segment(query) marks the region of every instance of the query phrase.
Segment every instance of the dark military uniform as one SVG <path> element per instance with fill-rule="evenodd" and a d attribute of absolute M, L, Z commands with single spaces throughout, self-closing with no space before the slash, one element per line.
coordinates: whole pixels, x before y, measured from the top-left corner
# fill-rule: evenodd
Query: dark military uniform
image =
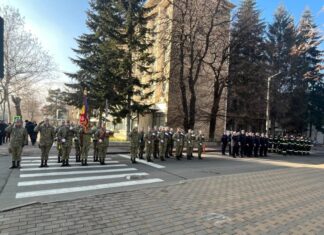
<path fill-rule="evenodd" d="M 180 131 L 176 132 L 173 136 L 173 138 L 175 149 L 175 153 L 177 161 L 178 160 L 180 160 L 181 154 L 181 140 L 182 142 L 181 137 L 182 139 L 181 132 Z"/>
<path fill-rule="evenodd" d="M 159 154 L 159 141 L 158 137 L 159 133 L 158 130 L 153 130 L 154 141 L 153 148 L 153 155 L 155 159 L 157 159 Z"/>
<path fill-rule="evenodd" d="M 225 153 L 228 142 L 228 136 L 224 133 L 222 136 L 221 140 L 222 146 L 222 154 L 224 155 L 227 153 Z"/>
<path fill-rule="evenodd" d="M 237 135 L 232 135 L 231 141 L 232 147 L 232 155 L 235 159 L 239 154 L 239 136 Z"/>
<path fill-rule="evenodd" d="M 253 147 L 254 157 L 258 157 L 260 145 L 260 137 L 256 135 L 255 137 L 254 135 L 253 142 Z"/>
<path fill-rule="evenodd" d="M 169 135 L 168 139 L 168 143 L 167 148 L 168 156 L 172 157 L 173 155 L 173 150 L 174 146 L 173 135 L 174 135 L 173 131 L 170 130 L 168 134 Z"/>

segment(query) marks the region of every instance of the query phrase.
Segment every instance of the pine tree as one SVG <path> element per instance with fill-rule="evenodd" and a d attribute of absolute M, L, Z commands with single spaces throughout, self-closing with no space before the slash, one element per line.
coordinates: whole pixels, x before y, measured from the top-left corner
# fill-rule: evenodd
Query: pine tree
<path fill-rule="evenodd" d="M 265 89 L 266 85 L 264 68 L 265 62 L 265 46 L 264 42 L 265 26 L 264 22 L 260 19 L 260 11 L 257 9 L 255 0 L 244 0 L 239 7 L 237 14 L 237 18 L 233 23 L 231 35 L 232 45 L 230 60 L 230 68 L 229 107 L 228 107 L 233 128 L 241 128 L 258 129 L 262 128 L 264 122 L 265 106 Z"/>
<path fill-rule="evenodd" d="M 291 99 L 295 83 L 297 66 L 296 65 L 296 56 L 292 53 L 296 44 L 296 32 L 292 16 L 287 12 L 283 5 L 280 5 L 277 10 L 274 17 L 274 21 L 269 27 L 267 35 L 268 39 L 267 44 L 267 51 L 270 67 L 270 71 L 274 74 L 278 72 L 282 72 L 277 77 L 272 79 L 271 83 L 270 98 L 270 107 L 271 129 L 274 135 L 275 124 L 278 123 L 284 128 L 290 123 L 292 113 L 291 112 L 292 107 Z"/>
<path fill-rule="evenodd" d="M 130 133 L 131 123 L 131 117 L 132 113 L 138 114 L 143 112 L 149 108 L 149 105 L 145 105 L 142 101 L 148 98 L 154 92 L 146 92 L 146 89 L 150 87 L 154 81 L 149 79 L 144 84 L 141 80 L 140 76 L 144 74 L 151 75 L 152 73 L 150 65 L 154 62 L 154 58 L 150 55 L 149 51 L 153 44 L 150 35 L 152 35 L 151 30 L 146 25 L 151 8 L 145 8 L 144 6 L 145 0 L 111 0 L 112 9 L 116 10 L 115 15 L 108 11 L 104 16 L 109 19 L 105 21 L 113 23 L 105 25 L 108 29 L 110 35 L 118 46 L 120 58 L 120 76 L 126 84 L 124 92 L 126 96 L 126 106 L 124 110 L 127 117 L 127 133 Z"/>
<path fill-rule="evenodd" d="M 305 121 L 305 128 L 307 120 L 309 124 L 310 134 L 311 136 L 311 132 L 312 126 L 314 126 L 319 130 L 323 130 L 324 120 L 324 102 L 323 104 L 324 96 L 324 85 L 323 72 L 321 68 L 321 63 L 323 63 L 323 52 L 318 47 L 323 40 L 324 39 L 320 37 L 318 29 L 314 22 L 312 14 L 310 10 L 306 9 L 303 14 L 298 27 L 298 43 L 295 49 L 295 53 L 299 56 L 299 69 L 300 75 L 306 84 L 305 93 L 306 99 L 305 99 L 307 110 L 304 116 L 306 116 Z"/>

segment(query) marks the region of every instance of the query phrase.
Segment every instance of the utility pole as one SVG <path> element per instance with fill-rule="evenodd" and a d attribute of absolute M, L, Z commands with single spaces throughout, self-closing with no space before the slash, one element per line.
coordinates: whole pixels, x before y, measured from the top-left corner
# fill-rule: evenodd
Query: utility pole
<path fill-rule="evenodd" d="M 267 78 L 267 89 L 266 106 L 266 132 L 267 136 L 269 132 L 270 116 L 270 87 L 271 79 L 279 75 L 280 74 L 282 73 L 280 72 L 277 73 Z"/>

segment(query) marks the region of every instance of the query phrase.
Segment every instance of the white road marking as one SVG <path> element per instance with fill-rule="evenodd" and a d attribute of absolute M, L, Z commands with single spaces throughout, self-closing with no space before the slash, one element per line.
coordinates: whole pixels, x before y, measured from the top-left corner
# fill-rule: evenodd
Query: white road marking
<path fill-rule="evenodd" d="M 94 190 L 106 189 L 120 187 L 132 186 L 137 185 L 154 183 L 163 182 L 163 180 L 158 178 L 152 178 L 154 179 L 149 179 L 133 181 L 116 182 L 116 183 L 101 184 L 88 186 L 75 187 L 67 188 L 54 189 L 48 190 L 44 190 L 25 192 L 17 193 L 15 198 L 23 198 L 34 197 L 52 195 L 62 194 L 66 193 L 79 192 Z"/>
<path fill-rule="evenodd" d="M 137 157 L 136 161 L 141 163 L 144 164 L 148 165 L 152 167 L 160 169 L 165 168 L 165 166 L 150 162 L 145 161 L 147 160 L 138 159 Z M 126 155 L 118 155 L 121 157 L 128 159 L 130 159 L 130 156 Z"/>
<path fill-rule="evenodd" d="M 108 164 L 110 165 L 90 165 L 85 167 L 85 166 L 76 165 L 72 165 L 71 164 L 72 168 L 62 167 L 56 167 L 38 168 L 40 167 L 34 168 L 21 168 L 20 171 L 40 171 L 57 170 L 62 170 L 79 169 L 88 169 L 86 170 L 93 168 L 102 168 L 119 167 L 124 167 L 128 165 L 124 164 L 116 164 L 112 165 Z"/>
<path fill-rule="evenodd" d="M 117 169 L 97 170 L 79 171 L 58 172 L 37 173 L 31 174 L 21 174 L 20 177 L 23 178 L 37 177 L 48 176 L 56 176 L 67 175 L 86 174 L 94 174 L 107 173 L 120 172 L 131 171 L 135 171 L 138 169 L 134 168 L 120 168 L 122 169 Z"/>
<path fill-rule="evenodd" d="M 18 183 L 18 186 L 28 186 L 37 185 L 52 184 L 63 183 L 72 182 L 87 181 L 96 180 L 109 179 L 124 178 L 128 176 L 144 176 L 148 175 L 148 173 L 144 173 L 140 172 L 141 173 L 130 173 L 126 174 L 106 175 L 96 176 L 82 177 L 68 178 L 58 179 L 48 180 L 28 181 L 23 181 Z"/>
<path fill-rule="evenodd" d="M 27 160 L 41 160 L 41 157 L 40 156 L 34 157 L 29 157 L 31 156 L 25 157 L 27 156 L 22 156 L 22 161 Z M 49 156 L 49 160 L 56 160 L 59 158 L 56 156 Z M 75 156 L 70 156 L 70 160 L 71 159 L 75 160 Z M 93 159 L 93 156 L 88 156 L 88 160 Z M 107 160 L 111 160 L 111 158 L 106 158 L 108 157 L 104 158 Z"/>
<path fill-rule="evenodd" d="M 40 161 L 39 163 L 24 163 L 20 165 L 23 167 L 34 166 L 38 166 L 40 165 Z M 61 166 L 62 164 L 63 163 L 59 163 L 55 162 L 57 163 L 48 163 L 49 167 L 52 166 Z M 114 164 L 119 163 L 119 161 L 105 161 L 106 164 Z M 88 165 L 98 165 L 101 163 L 97 162 L 88 162 Z M 76 166 L 80 166 L 82 164 L 80 163 Z M 74 165 L 71 165 L 71 161 L 69 162 L 72 167 Z M 73 163 L 75 163 L 74 161 Z"/>
<path fill-rule="evenodd" d="M 39 163 L 42 161 L 39 159 L 37 160 L 22 160 L 21 163 Z M 50 159 L 46 162 L 57 162 L 57 159 Z M 70 157 L 69 161 L 73 161 L 72 162 L 76 160 L 72 158 L 72 160 Z M 88 161 L 93 161 L 93 159 L 88 159 Z M 104 160 L 108 160 L 110 159 L 106 159 Z"/>

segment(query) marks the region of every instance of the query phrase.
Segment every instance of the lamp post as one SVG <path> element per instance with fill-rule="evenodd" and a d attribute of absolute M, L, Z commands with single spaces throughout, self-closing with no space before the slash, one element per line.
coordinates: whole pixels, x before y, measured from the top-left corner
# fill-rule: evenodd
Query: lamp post
<path fill-rule="evenodd" d="M 266 134 L 268 135 L 269 130 L 270 116 L 270 87 L 271 79 L 279 75 L 280 74 L 281 74 L 280 70 L 279 72 L 267 78 L 267 89 L 266 106 Z"/>

